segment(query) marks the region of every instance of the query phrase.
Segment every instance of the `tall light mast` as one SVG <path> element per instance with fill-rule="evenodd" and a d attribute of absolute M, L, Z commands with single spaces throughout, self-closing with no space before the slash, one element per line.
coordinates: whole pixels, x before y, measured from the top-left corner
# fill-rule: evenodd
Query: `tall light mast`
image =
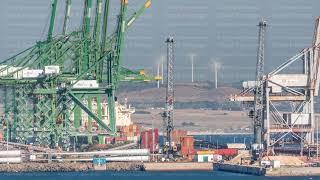
<path fill-rule="evenodd" d="M 259 22 L 259 28 L 258 49 L 257 54 L 256 75 L 256 80 L 254 100 L 254 110 L 253 114 L 254 128 L 254 141 L 255 147 L 252 148 L 257 152 L 253 156 L 255 160 L 256 159 L 258 154 L 259 156 L 262 148 L 263 148 L 262 143 L 263 142 L 262 133 L 264 121 L 264 94 L 265 96 L 264 89 L 264 72 L 265 40 L 265 35 L 267 24 L 265 23 L 267 22 L 263 20 Z"/>
<path fill-rule="evenodd" d="M 174 118 L 173 119 L 174 99 L 174 49 L 174 41 L 173 37 L 168 37 L 166 41 L 165 41 L 167 45 L 167 80 L 166 99 L 166 103 L 165 110 L 162 115 L 163 118 L 166 131 L 166 140 L 168 143 L 168 148 L 166 152 L 167 154 L 167 159 L 172 153 L 172 132 L 174 128 L 173 122 Z"/>

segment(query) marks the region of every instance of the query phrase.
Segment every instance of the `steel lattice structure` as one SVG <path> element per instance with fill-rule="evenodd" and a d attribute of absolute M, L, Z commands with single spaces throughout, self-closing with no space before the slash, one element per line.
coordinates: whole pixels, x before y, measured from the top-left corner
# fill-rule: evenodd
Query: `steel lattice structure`
<path fill-rule="evenodd" d="M 264 85 L 263 81 L 264 75 L 265 48 L 265 39 L 266 27 L 267 25 L 265 21 L 260 21 L 258 26 L 259 26 L 258 50 L 257 56 L 256 73 L 256 84 L 255 88 L 254 105 L 254 112 L 253 116 L 254 126 L 254 141 L 257 145 L 262 143 L 262 131 L 264 119 Z"/>
<path fill-rule="evenodd" d="M 93 136 L 99 136 L 99 143 L 103 143 L 104 135 L 116 135 L 115 98 L 115 92 L 120 81 L 134 81 L 141 82 L 154 80 L 154 78 L 145 75 L 143 71 L 130 70 L 122 67 L 122 58 L 125 33 L 133 23 L 151 4 L 151 0 L 147 0 L 132 16 L 127 16 L 128 0 L 121 0 L 117 23 L 114 33 L 108 34 L 109 20 L 109 10 L 110 0 L 96 0 L 95 4 L 92 0 L 83 0 L 84 6 L 82 24 L 78 31 L 68 32 L 72 0 L 65 0 L 65 12 L 62 33 L 54 36 L 56 22 L 57 4 L 63 0 L 53 0 L 51 6 L 51 14 L 50 23 L 46 40 L 38 42 L 33 46 L 3 61 L 0 67 L 0 87 L 4 90 L 5 94 L 3 101 L 5 105 L 4 123 L 10 132 L 9 137 L 11 141 L 26 143 L 31 139 L 36 144 L 53 147 L 62 146 L 67 149 L 70 145 L 70 136 L 87 136 L 90 144 Z M 59 66 L 59 73 L 41 73 L 36 77 L 26 78 L 21 75 L 27 69 L 42 70 L 49 66 Z M 101 103 L 105 98 L 108 103 L 109 122 L 102 121 Z M 98 87 L 75 87 L 82 80 L 92 80 L 98 83 Z M 84 125 L 80 121 L 82 110 L 88 115 L 88 124 Z M 93 121 L 98 125 L 98 131 L 92 131 Z M 92 103 L 97 103 L 97 110 L 92 109 Z M 79 132 L 83 126 L 87 126 L 85 132 Z"/>
<path fill-rule="evenodd" d="M 240 101 L 254 106 L 255 100 L 255 94 L 254 92 L 258 84 L 263 87 L 262 92 L 265 94 L 262 97 L 264 115 L 262 119 L 262 143 L 266 145 L 265 149 L 267 153 L 274 153 L 274 151 L 280 151 L 288 143 L 301 145 L 301 155 L 306 148 L 312 148 L 315 142 L 314 139 L 315 126 L 314 103 L 314 97 L 318 96 L 320 79 L 319 74 L 320 61 L 319 54 L 320 32 L 320 18 L 317 18 L 315 25 L 315 30 L 314 39 L 311 47 L 304 49 L 300 52 L 287 60 L 282 64 L 269 73 L 263 75 L 263 80 L 261 83 L 256 81 L 244 81 L 243 86 L 244 90 L 239 95 L 235 95 L 230 98 L 231 101 Z M 299 69 L 296 71 L 288 70 L 289 67 L 295 64 Z"/>
<path fill-rule="evenodd" d="M 173 112 L 174 108 L 174 57 L 174 40 L 172 37 L 168 37 L 166 41 L 167 47 L 167 78 L 166 97 L 166 101 L 165 110 L 162 115 L 164 122 L 164 128 L 166 131 L 166 142 L 167 140 L 169 146 L 167 151 L 167 155 L 169 155 L 170 151 L 172 151 L 172 132 L 174 128 L 174 116 Z"/>

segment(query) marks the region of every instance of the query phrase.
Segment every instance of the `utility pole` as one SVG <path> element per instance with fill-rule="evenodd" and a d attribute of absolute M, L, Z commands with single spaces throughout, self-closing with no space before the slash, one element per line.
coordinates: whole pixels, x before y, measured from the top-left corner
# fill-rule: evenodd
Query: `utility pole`
<path fill-rule="evenodd" d="M 256 74 L 256 80 L 254 100 L 254 112 L 253 116 L 254 126 L 254 144 L 252 148 L 253 152 L 253 160 L 257 160 L 260 156 L 263 149 L 263 140 L 262 136 L 264 124 L 264 94 L 265 96 L 264 87 L 264 66 L 265 36 L 266 28 L 267 26 L 266 21 L 263 20 L 259 22 L 258 47 L 257 55 Z"/>
<path fill-rule="evenodd" d="M 172 140 L 172 132 L 174 128 L 173 121 L 174 97 L 174 46 L 174 41 L 173 37 L 168 37 L 166 41 L 165 41 L 167 45 L 167 79 L 166 100 L 166 105 L 165 110 L 162 114 L 163 119 L 164 121 L 166 132 L 166 140 L 168 143 L 168 148 L 166 151 L 167 158 L 171 159 L 173 155 Z"/>

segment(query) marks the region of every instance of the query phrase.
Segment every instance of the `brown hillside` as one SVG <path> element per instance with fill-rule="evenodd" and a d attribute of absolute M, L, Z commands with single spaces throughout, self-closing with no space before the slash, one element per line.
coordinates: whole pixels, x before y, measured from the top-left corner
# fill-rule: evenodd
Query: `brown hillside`
<path fill-rule="evenodd" d="M 199 102 L 203 101 L 214 102 L 222 102 L 226 100 L 226 98 L 232 94 L 236 94 L 240 92 L 240 90 L 230 87 L 220 87 L 216 89 L 211 87 L 206 84 L 176 84 L 175 87 L 175 95 L 176 101 L 181 102 Z M 165 94 L 166 90 L 165 87 L 158 88 L 154 87 L 155 88 L 148 88 L 140 90 L 128 91 L 123 92 L 118 95 L 123 98 L 127 97 L 129 101 L 134 102 L 163 102 L 165 98 Z"/>

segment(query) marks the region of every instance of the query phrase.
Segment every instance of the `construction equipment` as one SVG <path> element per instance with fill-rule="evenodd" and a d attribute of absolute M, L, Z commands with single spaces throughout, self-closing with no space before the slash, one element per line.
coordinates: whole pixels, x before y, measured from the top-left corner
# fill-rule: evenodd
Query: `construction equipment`
<path fill-rule="evenodd" d="M 53 147 L 62 146 L 67 150 L 70 145 L 70 137 L 85 136 L 91 144 L 93 136 L 97 136 L 100 143 L 104 143 L 104 135 L 116 136 L 115 100 L 117 99 L 115 93 L 120 81 L 150 81 L 154 78 L 133 70 L 129 70 L 122 66 L 124 36 L 126 32 L 133 23 L 151 4 L 151 0 L 147 0 L 140 9 L 127 19 L 128 0 L 121 0 L 118 18 L 115 30 L 111 35 L 107 34 L 109 25 L 109 8 L 110 0 L 96 0 L 96 4 L 89 0 L 83 0 L 84 6 L 82 23 L 78 31 L 69 32 L 68 27 L 72 2 L 70 0 L 66 0 L 65 16 L 61 35 L 54 35 L 58 0 L 53 0 L 51 6 L 51 16 L 47 39 L 38 42 L 33 46 L 3 61 L 0 67 L 0 86 L 4 91 L 5 112 L 4 117 L 5 122 L 9 122 L 10 140 L 24 144 L 31 142 L 38 145 Z M 108 121 L 102 120 L 102 109 L 101 104 L 105 99 L 108 103 Z M 89 117 L 85 124 L 81 124 L 81 115 L 84 111 Z M 95 16 L 92 15 L 93 4 L 95 4 Z M 97 109 L 93 109 L 93 104 L 97 104 Z M 85 127 L 85 132 L 79 131 Z"/>
<path fill-rule="evenodd" d="M 174 118 L 173 114 L 174 104 L 174 56 L 174 41 L 173 37 L 168 37 L 166 41 L 165 41 L 167 45 L 167 78 L 166 97 L 166 101 L 165 110 L 162 114 L 163 119 L 164 123 L 164 128 L 166 131 L 166 144 L 164 149 L 168 159 L 172 159 L 173 158 L 174 146 L 172 140 L 172 132 L 174 128 L 174 124 L 173 122 Z"/>
<path fill-rule="evenodd" d="M 303 149 L 307 146 L 314 144 L 315 121 L 314 116 L 314 97 L 318 96 L 319 88 L 319 68 L 320 64 L 319 51 L 320 35 L 319 18 L 316 19 L 315 32 L 313 43 L 311 47 L 304 49 L 299 53 L 289 59 L 269 73 L 263 76 L 263 83 L 259 83 L 256 81 L 249 81 L 243 82 L 244 90 L 238 95 L 233 96 L 229 99 L 232 101 L 240 101 L 251 104 L 255 101 L 255 94 L 256 84 L 263 84 L 263 91 L 264 93 L 262 101 L 264 103 L 263 108 L 265 117 L 262 122 L 262 133 L 264 134 L 262 142 L 265 146 L 266 153 L 270 154 L 274 154 L 274 149 L 285 148 L 288 143 L 292 147 L 296 147 L 301 149 L 301 154 L 303 154 Z M 297 71 L 286 71 L 289 67 L 294 65 L 299 68 Z M 255 140 L 255 143 L 260 142 Z"/>

